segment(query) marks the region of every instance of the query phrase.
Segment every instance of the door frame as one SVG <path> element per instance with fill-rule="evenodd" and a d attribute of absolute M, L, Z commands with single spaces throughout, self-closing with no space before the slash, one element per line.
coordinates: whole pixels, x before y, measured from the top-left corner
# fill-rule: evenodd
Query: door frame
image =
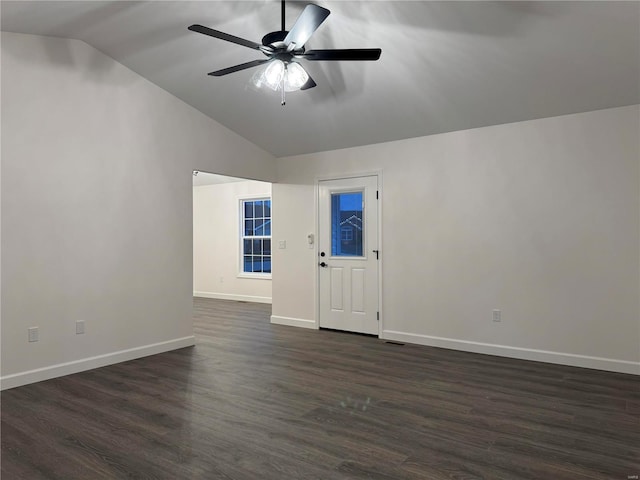
<path fill-rule="evenodd" d="M 370 171 L 316 176 L 314 185 L 315 229 L 314 256 L 314 275 L 315 319 L 315 328 L 320 329 L 320 306 L 319 257 L 318 242 L 320 230 L 320 206 L 319 202 L 320 188 L 320 181 L 326 181 L 339 180 L 362 177 L 376 176 L 378 181 L 378 203 L 377 207 L 378 225 L 378 248 L 379 252 L 378 267 L 378 309 L 380 316 L 378 323 L 378 338 L 382 338 L 384 317 L 383 302 L 383 284 L 382 280 L 383 276 L 383 267 L 384 253 L 382 228 L 383 210 L 383 172 L 381 169 Z"/>

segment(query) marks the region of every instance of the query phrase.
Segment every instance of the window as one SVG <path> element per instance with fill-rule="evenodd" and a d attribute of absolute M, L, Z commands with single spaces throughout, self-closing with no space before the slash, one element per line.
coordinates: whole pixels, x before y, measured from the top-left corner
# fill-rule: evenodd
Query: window
<path fill-rule="evenodd" d="M 241 227 L 242 231 L 241 242 L 242 273 L 271 274 L 271 199 L 260 199 L 242 200 Z"/>
<path fill-rule="evenodd" d="M 335 193 L 331 195 L 332 252 L 331 256 L 363 256 L 363 191 L 357 192 Z"/>

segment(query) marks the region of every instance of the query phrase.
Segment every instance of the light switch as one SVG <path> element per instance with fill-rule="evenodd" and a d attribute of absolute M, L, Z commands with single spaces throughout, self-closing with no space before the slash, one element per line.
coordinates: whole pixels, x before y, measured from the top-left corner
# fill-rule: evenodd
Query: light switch
<path fill-rule="evenodd" d="M 31 342 L 35 342 L 39 341 L 39 328 L 37 327 L 32 327 L 28 328 L 28 341 Z"/>

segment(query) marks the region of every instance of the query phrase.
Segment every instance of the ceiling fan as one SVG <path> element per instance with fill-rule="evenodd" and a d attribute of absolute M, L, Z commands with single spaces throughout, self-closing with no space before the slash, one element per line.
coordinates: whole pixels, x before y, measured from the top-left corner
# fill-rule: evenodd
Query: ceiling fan
<path fill-rule="evenodd" d="M 266 86 L 275 91 L 280 90 L 282 94 L 282 105 L 285 105 L 285 92 L 310 89 L 317 85 L 298 61 L 302 59 L 313 61 L 374 61 L 379 59 L 381 52 L 380 48 L 364 49 L 343 49 L 305 50 L 304 46 L 312 35 L 329 15 L 329 10 L 313 4 L 307 4 L 290 31 L 285 31 L 285 0 L 281 0 L 281 30 L 268 33 L 262 38 L 262 44 L 196 24 L 189 26 L 189 30 L 257 50 L 264 54 L 267 58 L 254 60 L 212 72 L 207 75 L 221 76 L 269 63 L 265 69 L 254 76 L 253 81 L 258 86 Z"/>

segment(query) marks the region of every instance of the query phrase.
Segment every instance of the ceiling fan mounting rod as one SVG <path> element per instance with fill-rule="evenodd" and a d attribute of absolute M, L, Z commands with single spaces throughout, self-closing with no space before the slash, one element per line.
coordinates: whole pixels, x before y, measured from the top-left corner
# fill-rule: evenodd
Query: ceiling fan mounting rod
<path fill-rule="evenodd" d="M 285 31 L 285 0 L 281 0 L 281 31 Z"/>

